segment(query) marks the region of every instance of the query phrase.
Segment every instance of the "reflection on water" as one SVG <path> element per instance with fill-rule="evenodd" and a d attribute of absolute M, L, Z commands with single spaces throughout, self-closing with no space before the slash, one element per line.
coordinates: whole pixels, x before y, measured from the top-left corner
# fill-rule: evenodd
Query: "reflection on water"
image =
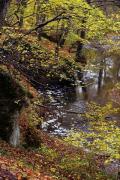
<path fill-rule="evenodd" d="M 49 104 L 46 105 L 51 106 L 52 106 L 54 110 L 53 109 L 54 113 L 49 115 L 47 121 L 43 123 L 42 127 L 44 130 L 56 135 L 61 136 L 66 136 L 69 132 L 72 129 L 77 130 L 88 131 L 89 129 L 89 124 L 87 120 L 87 119 L 80 114 L 78 113 L 83 113 L 87 110 L 86 109 L 87 102 L 94 101 L 97 103 L 101 104 L 105 104 L 110 100 L 108 94 L 110 90 L 114 87 L 114 84 L 120 80 L 120 64 L 118 60 L 118 57 L 99 57 L 95 66 L 98 68 L 93 68 L 94 64 L 91 62 L 88 69 L 84 71 L 83 75 L 84 79 L 84 86 L 81 85 L 81 80 L 80 82 L 76 75 L 76 89 L 73 88 L 73 89 L 66 87 L 64 89 L 56 87 L 52 87 L 48 90 L 46 91 L 46 95 L 48 96 L 50 100 Z"/>

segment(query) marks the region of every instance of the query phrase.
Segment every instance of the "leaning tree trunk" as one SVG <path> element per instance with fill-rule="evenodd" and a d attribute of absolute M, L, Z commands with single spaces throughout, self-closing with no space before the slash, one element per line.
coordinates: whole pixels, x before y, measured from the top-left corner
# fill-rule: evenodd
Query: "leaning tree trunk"
<path fill-rule="evenodd" d="M 5 21 L 5 17 L 6 17 L 7 10 L 10 0 L 0 0 L 0 28 L 4 25 Z"/>

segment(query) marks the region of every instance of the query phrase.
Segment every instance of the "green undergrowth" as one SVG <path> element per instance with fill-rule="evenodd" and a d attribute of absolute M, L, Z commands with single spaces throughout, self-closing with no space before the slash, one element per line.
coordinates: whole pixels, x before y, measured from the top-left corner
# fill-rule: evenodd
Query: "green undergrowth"
<path fill-rule="evenodd" d="M 75 70 L 79 69 L 81 65 L 77 62 L 75 62 L 75 58 L 71 56 L 70 56 L 68 52 L 65 54 L 61 52 L 59 55 L 58 60 L 55 59 L 55 52 L 54 45 L 51 49 L 49 46 L 49 42 L 45 40 L 45 46 L 44 44 L 44 40 L 42 41 L 38 41 L 34 36 L 30 35 L 20 40 L 19 37 L 22 35 L 17 32 L 11 34 L 11 38 L 9 38 L 3 42 L 3 48 L 11 54 L 11 52 L 14 53 L 14 59 L 20 63 L 19 66 L 21 70 L 23 69 L 28 71 L 38 79 L 38 77 L 45 77 L 50 80 L 54 80 L 56 79 L 60 81 L 64 80 L 73 81 L 73 77 Z M 19 58 L 17 57 L 19 54 Z"/>
<path fill-rule="evenodd" d="M 120 157 L 120 130 L 118 126 L 118 121 L 110 119 L 119 113 L 120 111 L 119 107 L 114 108 L 112 104 L 110 103 L 104 106 L 97 105 L 94 103 L 90 103 L 88 106 L 89 111 L 85 114 L 86 118 L 88 118 L 89 124 L 89 126 L 88 131 L 81 131 L 75 132 L 73 129 L 70 133 L 69 136 L 65 138 L 65 141 L 70 144 L 71 144 L 76 147 L 82 147 L 93 154 L 93 156 L 101 154 L 107 157 L 105 160 L 105 164 L 108 164 L 114 160 L 117 161 L 119 161 Z"/>

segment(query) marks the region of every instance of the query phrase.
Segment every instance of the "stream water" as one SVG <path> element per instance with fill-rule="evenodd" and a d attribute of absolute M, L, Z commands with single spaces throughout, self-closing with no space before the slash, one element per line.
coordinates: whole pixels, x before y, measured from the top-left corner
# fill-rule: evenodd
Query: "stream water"
<path fill-rule="evenodd" d="M 108 95 L 110 90 L 113 88 L 116 83 L 120 81 L 120 68 L 119 57 L 114 55 L 115 56 L 103 56 L 102 54 L 98 54 L 100 55 L 95 59 L 93 61 L 89 61 L 88 66 L 87 66 L 85 71 L 84 72 L 84 81 L 86 85 L 86 87 L 85 88 L 81 87 L 80 82 L 77 78 L 76 81 L 76 88 L 70 88 L 66 87 L 62 88 L 57 86 L 53 86 L 46 90 L 43 94 L 49 99 L 49 103 L 46 104 L 47 106 L 52 107 L 53 112 L 48 115 L 47 119 L 42 125 L 43 130 L 55 135 L 64 137 L 65 136 L 69 133 L 71 129 L 73 129 L 79 131 L 89 131 L 89 124 L 85 118 L 79 114 L 77 113 L 82 113 L 86 112 L 86 106 L 88 102 L 93 101 L 99 104 L 104 105 L 110 100 Z M 118 117 L 108 117 L 109 120 L 113 119 L 119 121 L 119 115 L 116 116 Z M 40 89 L 41 93 L 43 92 Z"/>

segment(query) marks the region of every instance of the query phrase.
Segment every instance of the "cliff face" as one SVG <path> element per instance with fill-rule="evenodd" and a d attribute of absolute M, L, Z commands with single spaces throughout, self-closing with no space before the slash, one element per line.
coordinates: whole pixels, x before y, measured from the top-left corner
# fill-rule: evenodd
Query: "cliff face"
<path fill-rule="evenodd" d="M 15 82 L 10 75 L 4 72 L 0 72 L 0 138 L 1 138 L 9 142 L 13 145 L 15 146 L 20 143 L 19 142 L 20 133 L 19 130 L 19 123 L 18 121 L 19 115 L 23 107 L 25 107 L 27 104 L 25 93 L 20 85 Z"/>

